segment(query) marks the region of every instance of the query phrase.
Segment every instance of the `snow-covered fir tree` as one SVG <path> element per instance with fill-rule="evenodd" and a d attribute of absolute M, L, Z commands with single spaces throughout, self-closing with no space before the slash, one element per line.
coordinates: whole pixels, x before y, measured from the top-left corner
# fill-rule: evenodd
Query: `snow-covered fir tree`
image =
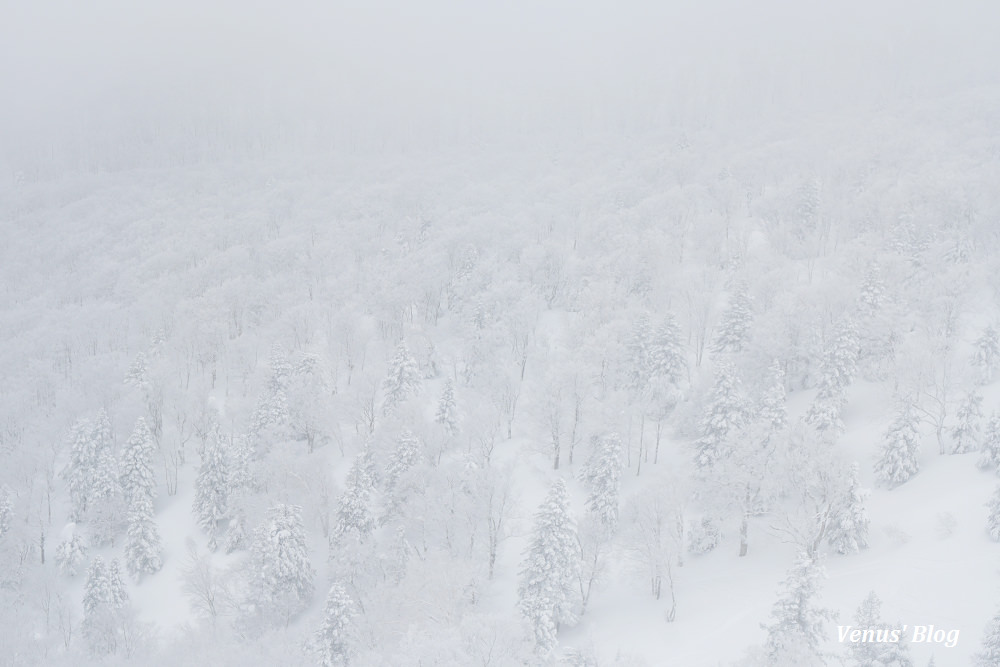
<path fill-rule="evenodd" d="M 89 514 L 90 537 L 95 545 L 114 544 L 115 539 L 121 529 L 126 509 L 120 481 L 118 462 L 113 452 L 110 431 L 110 423 L 105 414 L 98 419 L 96 433 L 98 442 L 102 443 L 90 475 Z"/>
<path fill-rule="evenodd" d="M 355 605 L 345 589 L 339 582 L 333 582 L 326 599 L 324 617 L 321 625 L 314 635 L 313 645 L 320 665 L 324 667 L 341 667 L 349 665 L 352 653 L 351 643 L 351 631 L 352 619 L 356 613 Z"/>
<path fill-rule="evenodd" d="M 981 448 L 978 464 L 980 468 L 991 470 L 1000 475 L 1000 413 L 993 412 L 988 421 L 982 437 Z"/>
<path fill-rule="evenodd" d="M 591 456 L 581 472 L 581 479 L 588 485 L 589 492 L 585 506 L 599 521 L 603 528 L 609 532 L 614 532 L 617 526 L 619 515 L 619 501 L 620 479 L 622 471 L 622 440 L 616 432 L 594 438 L 594 447 Z"/>
<path fill-rule="evenodd" d="M 119 466 L 121 486 L 126 502 L 130 503 L 135 497 L 142 497 L 152 499 L 155 495 L 155 480 L 152 464 L 155 444 L 151 433 L 144 418 L 140 417 L 136 422 L 135 427 L 123 450 Z"/>
<path fill-rule="evenodd" d="M 405 342 L 401 340 L 396 347 L 393 357 L 388 362 L 387 376 L 383 382 L 384 401 L 383 406 L 383 413 L 387 415 L 392 413 L 399 405 L 419 391 L 422 381 L 419 365 L 409 352 Z"/>
<path fill-rule="evenodd" d="M 835 434 L 844 431 L 844 426 L 841 417 L 843 410 L 847 403 L 846 391 L 853 380 L 856 371 L 859 348 L 858 334 L 855 324 L 849 319 L 842 323 L 824 354 L 820 369 L 819 388 L 815 400 L 806 416 L 806 420 L 822 433 Z"/>
<path fill-rule="evenodd" d="M 695 463 L 700 468 L 706 468 L 714 464 L 718 459 L 726 454 L 727 438 L 746 423 L 749 417 L 747 402 L 742 393 L 740 380 L 734 365 L 723 361 L 716 369 L 715 382 L 707 409 L 701 422 L 701 435 L 695 443 L 696 450 Z"/>
<path fill-rule="evenodd" d="M 749 341 L 750 331 L 753 321 L 753 307 L 747 284 L 740 283 L 734 290 L 713 341 L 712 350 L 717 353 L 731 352 L 736 353 L 743 351 Z"/>
<path fill-rule="evenodd" d="M 103 409 L 98 415 L 95 423 L 83 417 L 74 424 L 70 441 L 70 460 L 61 474 L 67 482 L 71 505 L 71 520 L 78 522 L 85 521 L 98 493 L 97 485 L 106 482 L 107 468 L 110 458 L 113 462 L 110 420 Z"/>
<path fill-rule="evenodd" d="M 124 383 L 135 387 L 139 389 L 143 389 L 147 388 L 149 384 L 146 357 L 143 352 L 139 352 L 127 372 Z"/>
<path fill-rule="evenodd" d="M 115 652 L 119 642 L 119 626 L 128 597 L 120 573 L 117 560 L 113 560 L 110 566 L 105 566 L 104 560 L 99 556 L 95 556 L 88 569 L 83 598 L 84 617 L 81 626 L 81 630 L 94 654 L 103 655 Z"/>
<path fill-rule="evenodd" d="M 0 487 L 0 539 L 2 539 L 9 530 L 13 519 L 13 514 L 14 508 L 10 490 L 6 484 Z"/>
<path fill-rule="evenodd" d="M 451 378 L 447 378 L 445 382 L 442 394 L 439 400 L 435 416 L 435 423 L 439 424 L 446 435 L 453 438 L 458 432 L 458 415 L 454 393 L 454 384 Z"/>
<path fill-rule="evenodd" d="M 983 395 L 974 390 L 967 393 L 959 407 L 956 414 L 957 422 L 953 428 L 951 434 L 954 441 L 953 454 L 961 454 L 978 450 L 982 439 L 981 431 Z"/>
<path fill-rule="evenodd" d="M 288 423 L 290 414 L 288 402 L 288 396 L 289 380 L 293 369 L 280 345 L 274 344 L 271 349 L 270 360 L 271 375 L 267 384 L 250 419 L 250 434 L 255 440 L 266 436 L 273 431 L 280 429 Z"/>
<path fill-rule="evenodd" d="M 775 359 L 769 367 L 769 385 L 764 391 L 759 405 L 757 406 L 755 420 L 763 425 L 767 433 L 772 436 L 781 432 L 787 427 L 787 392 L 785 386 L 785 374 L 779 361 Z"/>
<path fill-rule="evenodd" d="M 648 354 L 649 374 L 652 382 L 657 382 L 676 387 L 680 385 L 687 373 L 687 359 L 681 341 L 681 333 L 675 317 L 668 312 L 663 317 L 660 323 L 652 332 L 648 345 Z"/>
<path fill-rule="evenodd" d="M 652 366 L 651 349 L 652 329 L 648 313 L 642 312 L 635 317 L 626 345 L 628 360 L 625 382 L 628 389 L 634 394 L 639 394 L 644 391 L 649 381 Z"/>
<path fill-rule="evenodd" d="M 841 500 L 833 506 L 829 523 L 828 542 L 838 553 L 845 554 L 857 552 L 867 547 L 870 519 L 865 504 L 868 492 L 860 487 L 858 464 L 852 466 L 846 490 Z"/>
<path fill-rule="evenodd" d="M 995 667 L 1000 664 L 1000 613 L 997 613 L 990 621 L 984 630 L 980 650 L 975 654 L 974 661 L 974 667 Z"/>
<path fill-rule="evenodd" d="M 259 613 L 266 617 L 273 618 L 284 622 L 304 608 L 313 595 L 315 573 L 310 562 L 300 506 L 280 504 L 268 509 L 263 523 L 254 531 L 250 563 L 250 598 Z"/>
<path fill-rule="evenodd" d="M 919 420 L 910 404 L 904 403 L 886 433 L 880 455 L 874 467 L 875 476 L 889 488 L 893 488 L 907 481 L 919 471 L 919 435 L 918 428 Z"/>
<path fill-rule="evenodd" d="M 325 376 L 321 359 L 316 354 L 304 354 L 295 365 L 290 374 L 286 391 L 288 408 L 288 418 L 292 437 L 300 441 L 305 440 L 309 452 L 313 452 L 327 437 L 328 404 L 327 399 L 331 392 L 330 385 Z"/>
<path fill-rule="evenodd" d="M 858 300 L 858 304 L 862 317 L 872 318 L 882 307 L 885 295 L 885 286 L 879 266 L 873 262 L 868 268 L 862 281 Z"/>
<path fill-rule="evenodd" d="M 193 508 L 198 524 L 210 536 L 209 546 L 214 550 L 216 546 L 220 522 L 228 517 L 229 475 L 229 463 L 226 444 L 218 424 L 212 427 L 204 449 L 203 456 L 195 482 L 195 497 Z"/>
<path fill-rule="evenodd" d="M 518 593 L 518 604 L 534 635 L 536 648 L 541 655 L 548 655 L 558 642 L 556 635 L 560 625 L 576 622 L 575 601 L 580 559 L 575 522 L 571 514 L 568 493 L 565 483 L 560 479 L 554 483 L 536 515 L 531 541 L 521 566 Z"/>
<path fill-rule="evenodd" d="M 87 558 L 87 548 L 84 541 L 74 529 L 72 534 L 66 539 L 59 543 L 56 549 L 55 557 L 61 573 L 71 577 L 76 575 L 81 569 Z"/>
<path fill-rule="evenodd" d="M 975 350 L 971 362 L 978 372 L 978 379 L 981 384 L 988 384 L 992 381 L 997 369 L 1000 365 L 1000 334 L 994 326 L 990 325 L 986 327 L 983 333 L 975 342 Z"/>
<path fill-rule="evenodd" d="M 338 502 L 331 538 L 338 541 L 346 536 L 352 536 L 360 541 L 364 541 L 374 529 L 376 524 L 371 505 L 371 494 L 374 489 L 374 483 L 369 472 L 367 458 L 364 452 L 357 456 L 348 473 L 345 488 Z"/>
<path fill-rule="evenodd" d="M 771 664 L 782 664 L 794 655 L 801 666 L 826 664 L 820 648 L 828 636 L 826 624 L 834 619 L 834 614 L 829 610 L 816 606 L 821 581 L 825 576 L 824 569 L 817 559 L 803 552 L 798 556 L 783 585 L 782 591 L 771 612 L 772 622 L 762 626 L 767 632 L 765 651 Z"/>
<path fill-rule="evenodd" d="M 385 488 L 391 490 L 399 477 L 419 461 L 421 456 L 421 442 L 410 430 L 403 430 L 400 434 L 395 448 L 390 456 L 386 465 L 385 476 Z"/>
<path fill-rule="evenodd" d="M 864 635 L 865 641 L 847 643 L 847 650 L 854 667 L 912 667 L 913 663 L 909 655 L 909 644 L 906 640 L 901 626 L 884 622 L 881 617 L 881 601 L 873 590 L 861 604 L 855 614 L 856 629 L 872 635 Z M 899 634 L 899 641 L 892 641 L 895 632 Z"/>
<path fill-rule="evenodd" d="M 152 574 L 160 570 L 162 566 L 162 547 L 159 533 L 153 514 L 153 502 L 147 495 L 136 495 L 132 499 L 128 513 L 128 523 L 125 556 L 128 570 L 134 576 L 139 577 L 143 574 Z"/>
<path fill-rule="evenodd" d="M 996 541 L 1000 541 L 1000 486 L 998 486 L 991 498 L 988 504 L 989 512 L 987 518 L 987 529 L 992 539 Z"/>

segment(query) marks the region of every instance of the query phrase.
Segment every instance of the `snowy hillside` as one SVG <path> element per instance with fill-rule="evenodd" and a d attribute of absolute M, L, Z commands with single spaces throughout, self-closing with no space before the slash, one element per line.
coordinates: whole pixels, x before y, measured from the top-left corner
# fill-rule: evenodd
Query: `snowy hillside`
<path fill-rule="evenodd" d="M 715 27 L 712 12 L 585 6 L 565 22 L 557 7 L 538 9 L 535 30 L 504 10 L 401 12 L 385 27 L 369 10 L 341 8 L 334 47 L 305 14 L 241 13 L 248 26 L 273 32 L 288 51 L 254 52 L 251 39 L 227 23 L 237 8 L 203 9 L 197 31 L 167 8 L 51 17 L 20 7 L 6 31 L 1 83 L 14 102 L 4 111 L 0 171 L 0 663 L 14 665 L 536 665 L 615 666 L 1000 665 L 1000 81 L 984 59 L 983 27 L 966 26 L 969 47 L 924 72 L 874 38 L 895 21 L 891 12 L 858 30 L 807 12 L 778 25 L 722 2 L 730 17 L 705 45 L 684 30 Z M 81 54 L 83 75 L 27 38 L 29 26 L 81 45 L 72 20 L 112 41 Z M 953 25 L 928 8 L 891 42 L 904 55 Z M 341 57 L 367 42 L 389 48 L 350 67 Z M 670 18 L 668 46 L 635 17 Z M 325 79 L 295 58 L 325 61 L 331 88 L 305 94 Z M 753 35 L 782 35 L 781 26 L 801 29 L 758 53 Z M 525 52 L 508 62 L 491 51 L 518 36 Z M 834 43 L 858 48 L 831 64 L 822 49 Z M 192 52 L 160 63 L 181 33 Z M 434 26 L 453 11 L 470 33 Z M 814 40 L 817 50 L 795 65 L 784 58 Z M 79 115 L 53 107 L 60 84 Z M 623 70 L 651 58 L 674 68 Z M 467 48 L 469 71 L 449 55 Z M 212 42 L 228 33 L 234 56 Z M 565 30 L 552 46 L 543 26 Z"/>

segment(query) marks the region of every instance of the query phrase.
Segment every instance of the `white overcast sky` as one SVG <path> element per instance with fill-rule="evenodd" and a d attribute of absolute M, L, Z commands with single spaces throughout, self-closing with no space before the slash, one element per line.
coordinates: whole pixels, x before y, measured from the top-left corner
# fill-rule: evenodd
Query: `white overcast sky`
<path fill-rule="evenodd" d="M 800 0 L 648 2 L 547 1 L 315 2 L 108 1 L 0 0 L 0 144 L 22 148 L 34 141 L 70 141 L 96 127 L 105 134 L 136 120 L 165 125 L 194 117 L 222 122 L 248 113 L 262 123 L 291 120 L 344 125 L 364 121 L 371 127 L 417 124 L 439 117 L 501 123 L 514 117 L 560 118 L 596 106 L 611 112 L 657 101 L 689 107 L 727 104 L 737 109 L 765 105 L 807 109 L 915 95 L 998 81 L 1000 4 L 994 0 Z"/>

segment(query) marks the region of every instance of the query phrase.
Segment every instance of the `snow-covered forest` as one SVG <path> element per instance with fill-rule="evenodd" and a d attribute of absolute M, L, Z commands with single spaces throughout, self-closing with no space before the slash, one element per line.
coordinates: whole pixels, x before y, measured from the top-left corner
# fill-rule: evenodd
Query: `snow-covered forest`
<path fill-rule="evenodd" d="M 0 3 L 0 665 L 705 666 L 1000 666 L 1000 47 L 1000 8 L 986 2 L 766 3 L 521 2 L 488 8 L 449 2 L 305 3 Z"/>

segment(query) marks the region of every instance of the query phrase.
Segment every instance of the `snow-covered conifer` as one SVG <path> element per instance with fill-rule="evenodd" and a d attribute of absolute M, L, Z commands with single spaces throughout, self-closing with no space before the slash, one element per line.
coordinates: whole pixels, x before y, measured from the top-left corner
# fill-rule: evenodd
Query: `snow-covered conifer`
<path fill-rule="evenodd" d="M 718 329 L 712 347 L 713 351 L 717 353 L 728 352 L 740 353 L 749 341 L 750 328 L 753 321 L 752 301 L 748 288 L 744 283 L 737 287 L 733 293 Z"/>
<path fill-rule="evenodd" d="M 979 371 L 979 380 L 981 384 L 990 384 L 1000 364 L 1000 334 L 993 325 L 986 327 L 982 335 L 976 340 L 975 351 L 971 360 L 972 365 Z"/>
<path fill-rule="evenodd" d="M 857 330 L 853 322 L 848 319 L 841 325 L 823 356 L 820 372 L 819 388 L 814 402 L 805 419 L 820 432 L 831 433 L 843 432 L 844 427 L 840 417 L 847 403 L 846 390 L 853 380 L 856 370 L 859 351 L 859 342 Z"/>
<path fill-rule="evenodd" d="M 13 517 L 13 504 L 11 497 L 10 489 L 5 485 L 0 486 L 0 538 L 1 540 L 10 528 Z"/>
<path fill-rule="evenodd" d="M 851 473 L 846 490 L 841 500 L 834 505 L 829 524 L 828 543 L 840 554 L 854 553 L 867 547 L 870 521 L 865 504 L 868 492 L 860 487 L 858 465 L 854 464 L 851 469 Z"/>
<path fill-rule="evenodd" d="M 810 661 L 799 663 L 804 665 L 812 663 L 823 664 L 820 648 L 827 638 L 826 622 L 833 619 L 833 613 L 829 610 L 815 606 L 820 584 L 825 575 L 822 565 L 814 558 L 803 552 L 797 558 L 784 583 L 782 592 L 772 609 L 771 616 L 773 620 L 771 624 L 762 626 L 767 632 L 765 651 L 772 664 L 781 664 L 790 654 Z"/>
<path fill-rule="evenodd" d="M 87 418 L 81 418 L 74 424 L 70 438 L 70 460 L 61 474 L 67 482 L 71 505 L 71 520 L 79 522 L 84 520 L 87 516 L 93 494 L 94 472 L 98 461 L 106 447 L 110 447 L 110 431 L 102 425 L 100 429 Z M 104 442 L 103 433 L 107 433 L 108 441 Z M 106 415 L 102 415 L 98 421 L 106 420 Z"/>
<path fill-rule="evenodd" d="M 272 615 L 285 621 L 300 610 L 307 604 L 313 593 L 315 572 L 311 566 L 301 514 L 301 506 L 280 504 L 268 509 L 263 523 L 255 530 L 251 552 L 251 600 L 264 615 Z"/>
<path fill-rule="evenodd" d="M 995 667 L 1000 664 L 1000 612 L 991 619 L 984 631 L 980 651 L 975 654 L 975 660 L 974 667 Z"/>
<path fill-rule="evenodd" d="M 113 653 L 118 645 L 119 623 L 128 600 L 128 596 L 121 578 L 117 559 L 112 561 L 110 566 L 106 566 L 101 556 L 96 556 L 92 561 L 88 570 L 83 599 L 84 614 L 81 629 L 93 652 L 98 655 Z"/>
<path fill-rule="evenodd" d="M 891 489 L 908 480 L 919 471 L 919 445 L 918 420 L 910 404 L 904 404 L 886 433 L 880 456 L 874 468 L 876 477 Z"/>
<path fill-rule="evenodd" d="M 763 425 L 767 434 L 771 436 L 784 430 L 787 425 L 787 394 L 784 381 L 785 375 L 779 360 L 774 360 L 769 368 L 770 376 L 770 383 L 764 392 L 755 417 L 756 421 Z"/>
<path fill-rule="evenodd" d="M 146 388 L 149 384 L 147 370 L 146 357 L 144 353 L 139 352 L 127 372 L 124 383 L 140 389 Z"/>
<path fill-rule="evenodd" d="M 597 518 L 604 529 L 612 533 L 617 527 L 619 515 L 619 500 L 620 478 L 622 470 L 622 440 L 616 432 L 594 438 L 594 449 L 590 458 L 581 473 L 581 478 L 587 483 L 589 490 L 586 505 L 588 510 Z"/>
<path fill-rule="evenodd" d="M 989 511 L 987 519 L 987 528 L 990 535 L 995 541 L 1000 541 L 1000 486 L 998 486 L 991 498 L 988 504 Z"/>
<path fill-rule="evenodd" d="M 953 454 L 961 454 L 976 450 L 980 447 L 981 436 L 982 408 L 983 396 L 974 390 L 967 393 L 956 414 L 958 422 L 951 431 L 954 442 Z"/>
<path fill-rule="evenodd" d="M 443 391 L 436 410 L 435 420 L 449 437 L 455 436 L 458 432 L 458 416 L 454 393 L 454 383 L 449 377 L 445 382 Z"/>
<path fill-rule="evenodd" d="M 535 525 L 530 544 L 521 567 L 518 593 L 519 607 L 532 629 L 538 652 L 546 656 L 554 647 L 559 624 L 575 622 L 574 599 L 580 565 L 580 556 L 575 523 L 570 512 L 569 497 L 565 483 L 560 479 L 555 482 L 535 516 Z"/>
<path fill-rule="evenodd" d="M 848 643 L 848 652 L 855 667 L 912 667 L 913 663 L 909 656 L 909 645 L 904 636 L 900 626 L 884 622 L 881 617 L 881 601 L 873 590 L 861 604 L 855 614 L 856 628 L 864 633 L 871 632 L 872 639 L 858 642 Z M 898 632 L 899 642 L 891 639 Z"/>
<path fill-rule="evenodd" d="M 152 463 L 154 448 L 153 438 L 144 418 L 139 417 L 133 431 L 122 453 L 119 467 L 120 473 L 120 482 L 126 501 L 130 503 L 135 498 L 141 497 L 151 499 L 155 496 L 155 481 Z"/>
<path fill-rule="evenodd" d="M 980 468 L 992 470 L 1000 474 L 1000 413 L 993 412 L 986 426 L 982 439 L 980 457 L 979 455 L 978 464 Z"/>
<path fill-rule="evenodd" d="M 885 287 L 878 264 L 872 264 L 867 270 L 862 282 L 858 303 L 862 315 L 866 317 L 871 317 L 881 309 L 883 303 L 885 292 Z"/>
<path fill-rule="evenodd" d="M 715 382 L 709 404 L 701 423 L 701 437 L 695 442 L 696 450 L 695 464 L 701 468 L 708 468 L 726 453 L 727 438 L 746 423 L 749 416 L 747 403 L 742 394 L 740 381 L 734 365 L 725 361 L 719 365 L 716 371 Z"/>
<path fill-rule="evenodd" d="M 391 490 L 399 476 L 411 468 L 420 458 L 421 448 L 419 439 L 410 431 L 405 430 L 400 433 L 395 450 L 391 454 L 385 470 L 385 482 L 386 488 Z"/>
<path fill-rule="evenodd" d="M 195 497 L 193 509 L 199 526 L 210 535 L 210 548 L 215 549 L 219 522 L 228 517 L 229 475 L 229 463 L 225 443 L 218 425 L 214 425 L 207 440 L 199 470 L 195 482 Z"/>
<path fill-rule="evenodd" d="M 55 556 L 61 573 L 72 577 L 78 573 L 86 560 L 87 554 L 87 548 L 84 541 L 74 529 L 71 536 L 59 544 L 56 549 Z"/>
<path fill-rule="evenodd" d="M 147 495 L 135 495 L 131 501 L 128 516 L 127 540 L 125 554 L 127 568 L 132 575 L 137 577 L 143 574 L 151 574 L 159 571 L 162 566 L 162 561 L 161 557 L 162 549 L 160 538 L 153 514 L 153 502 Z"/>
<path fill-rule="evenodd" d="M 383 412 L 387 415 L 393 412 L 399 405 L 418 391 L 421 385 L 422 379 L 418 363 L 410 354 L 405 342 L 401 340 L 388 364 L 387 376 L 383 382 L 384 397 Z"/>
<path fill-rule="evenodd" d="M 324 618 L 320 627 L 314 635 L 314 645 L 320 665 L 324 667 L 341 667 L 349 664 L 351 655 L 351 641 L 350 632 L 352 619 L 355 614 L 355 606 L 353 601 L 339 582 L 335 582 L 331 587 L 326 599 Z"/>
<path fill-rule="evenodd" d="M 340 539 L 347 535 L 352 535 L 360 541 L 364 541 L 375 527 L 375 520 L 372 513 L 370 496 L 373 489 L 373 483 L 368 472 L 364 454 L 358 455 L 348 473 L 346 487 L 339 500 L 335 518 L 335 523 L 332 533 L 333 538 Z"/>

